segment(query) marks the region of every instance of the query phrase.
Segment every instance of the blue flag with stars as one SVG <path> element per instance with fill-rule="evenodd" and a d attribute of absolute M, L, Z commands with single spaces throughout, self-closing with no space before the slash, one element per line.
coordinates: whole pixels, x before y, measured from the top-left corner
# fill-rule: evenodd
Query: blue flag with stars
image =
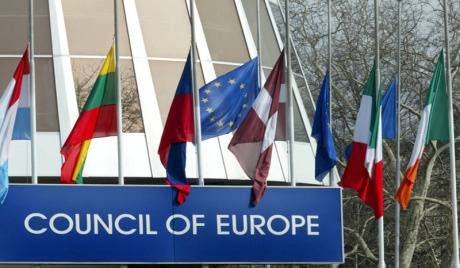
<path fill-rule="evenodd" d="M 232 71 L 225 74 L 217 78 L 204 86 L 199 90 L 202 140 L 208 139 L 229 133 L 234 130 L 239 126 L 250 109 L 259 92 L 258 79 L 257 57 Z"/>
<path fill-rule="evenodd" d="M 329 172 L 337 163 L 337 158 L 334 143 L 330 126 L 329 107 L 329 75 L 327 71 L 326 73 L 321 90 L 318 98 L 312 131 L 312 137 L 318 140 L 315 161 L 315 176 L 316 180 L 321 182 Z"/>

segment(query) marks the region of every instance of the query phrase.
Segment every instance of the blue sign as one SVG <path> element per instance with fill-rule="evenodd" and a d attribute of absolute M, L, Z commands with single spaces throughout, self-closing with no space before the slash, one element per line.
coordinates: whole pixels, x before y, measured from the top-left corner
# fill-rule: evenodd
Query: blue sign
<path fill-rule="evenodd" d="M 269 187 L 261 201 L 256 207 L 250 205 L 251 187 L 193 187 L 187 201 L 180 206 L 175 203 L 173 190 L 169 187 L 155 186 L 125 186 L 11 185 L 7 199 L 0 209 L 0 262 L 65 263 L 83 262 L 88 263 L 246 263 L 254 262 L 273 263 L 334 263 L 343 262 L 343 247 L 341 193 L 340 188 Z"/>

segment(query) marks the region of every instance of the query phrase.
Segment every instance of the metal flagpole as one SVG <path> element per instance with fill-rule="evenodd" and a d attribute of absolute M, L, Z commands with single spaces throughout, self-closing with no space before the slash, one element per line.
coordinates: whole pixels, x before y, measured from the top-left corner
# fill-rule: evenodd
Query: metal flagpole
<path fill-rule="evenodd" d="M 332 43 L 331 20 L 331 0 L 328 0 L 328 56 L 329 86 L 329 116 L 330 124 L 331 132 L 333 128 L 332 109 Z M 329 173 L 329 182 L 331 187 L 334 186 L 334 173 L 332 168 Z M 330 268 L 334 268 L 338 266 L 335 264 L 330 264 Z"/>
<path fill-rule="evenodd" d="M 38 180 L 36 160 L 36 107 L 35 76 L 34 51 L 34 26 L 33 17 L 34 19 L 33 10 L 33 0 L 29 0 L 29 44 L 30 66 L 30 102 L 31 108 L 30 112 L 31 118 L 31 158 L 32 184 L 38 184 Z"/>
<path fill-rule="evenodd" d="M 260 20 L 260 0 L 256 0 L 256 5 L 257 5 L 256 9 L 257 23 L 257 47 L 258 63 L 259 77 L 258 75 L 259 86 L 262 87 L 262 74 L 263 68 L 262 70 L 261 51 L 261 39 Z"/>
<path fill-rule="evenodd" d="M 30 102 L 30 117 L 31 145 L 31 180 L 32 184 L 38 184 L 37 168 L 36 163 L 36 107 L 35 102 L 36 97 L 35 90 L 35 75 L 34 52 L 34 24 L 33 17 L 34 19 L 33 6 L 33 0 L 29 0 L 29 70 Z M 39 268 L 42 266 L 39 264 L 35 264 L 33 268 Z"/>
<path fill-rule="evenodd" d="M 119 40 L 118 23 L 118 0 L 114 0 L 114 13 L 115 19 L 114 23 L 115 27 L 115 38 L 114 42 L 115 48 L 115 59 L 117 82 L 117 121 L 118 143 L 118 168 L 119 174 L 118 185 L 124 185 L 123 164 L 123 160 L 122 155 L 123 157 L 122 136 L 122 105 L 121 82 L 121 77 L 119 65 L 119 43 L 118 38 Z"/>
<path fill-rule="evenodd" d="M 375 74 L 375 88 L 376 92 L 379 92 L 380 86 L 380 76 L 379 53 L 379 38 L 378 17 L 379 19 L 378 12 L 378 0 L 374 0 L 375 26 L 375 59 L 376 63 Z M 378 219 L 378 229 L 379 235 L 378 233 L 379 251 L 379 267 L 381 268 L 385 267 L 384 254 L 384 235 L 383 231 L 384 225 L 383 216 Z"/>
<path fill-rule="evenodd" d="M 286 76 L 287 110 L 287 117 L 288 127 L 287 125 L 288 133 L 289 157 L 289 166 L 291 186 L 296 186 L 296 183 L 294 171 L 294 123 L 293 104 L 294 98 L 292 90 L 291 75 L 291 66 L 290 29 L 289 6 L 289 0 L 285 0 L 286 26 L 286 43 L 285 41 L 286 49 L 285 51 L 286 55 Z"/>
<path fill-rule="evenodd" d="M 398 2 L 398 40 L 397 64 L 398 68 L 397 83 L 397 118 L 396 122 L 397 140 L 396 166 L 396 186 L 399 187 L 400 183 L 400 108 L 401 74 L 401 51 L 400 47 L 401 43 L 400 36 L 401 38 L 401 0 L 397 0 Z M 395 260 L 394 262 L 395 268 L 399 268 L 399 259 L 400 237 L 400 207 L 399 203 L 395 199 Z"/>
<path fill-rule="evenodd" d="M 331 36 L 332 38 L 331 27 L 331 0 L 328 0 L 328 60 L 329 82 L 329 113 L 330 127 L 332 132 L 333 127 L 332 110 L 332 43 Z M 330 186 L 334 186 L 334 173 L 332 168 L 329 173 L 329 180 Z"/>
<path fill-rule="evenodd" d="M 197 87 L 196 78 L 196 45 L 195 24 L 194 19 L 195 13 L 195 0 L 190 0 L 190 10 L 191 14 L 190 18 L 191 26 L 191 60 L 192 82 L 193 101 L 194 109 L 194 121 L 195 135 L 195 139 L 197 154 L 197 161 L 198 181 L 199 185 L 204 186 L 203 170 L 202 166 L 201 137 L 201 130 L 200 111 L 199 92 Z"/>
<path fill-rule="evenodd" d="M 459 267 L 459 256 L 458 231 L 457 200 L 456 177 L 455 154 L 454 131 L 453 110 L 452 89 L 452 85 L 450 59 L 449 31 L 447 5 L 447 0 L 444 0 L 444 21 L 445 35 L 446 57 L 446 73 L 448 89 L 448 98 L 449 106 L 448 104 L 449 116 L 449 133 L 450 155 L 451 188 L 452 210 L 452 216 L 453 228 L 452 232 L 453 236 L 453 243 L 454 267 Z"/>

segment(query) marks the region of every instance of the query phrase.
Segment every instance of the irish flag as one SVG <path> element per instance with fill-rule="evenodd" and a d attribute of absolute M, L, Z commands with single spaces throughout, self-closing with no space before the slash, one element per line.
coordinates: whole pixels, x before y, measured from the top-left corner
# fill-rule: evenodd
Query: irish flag
<path fill-rule="evenodd" d="M 376 219 L 383 216 L 383 196 L 382 163 L 382 139 L 381 116 L 381 108 L 382 92 L 381 85 L 377 93 L 375 89 L 375 65 L 374 65 L 364 89 L 354 131 L 353 146 L 346 168 L 339 186 L 350 188 L 358 192 L 358 195 L 366 204 L 374 209 L 374 214 Z"/>
<path fill-rule="evenodd" d="M 420 122 L 418 128 L 416 139 L 409 163 L 403 180 L 394 198 L 399 202 L 403 209 L 406 209 L 417 173 L 418 168 L 426 146 L 432 140 L 449 140 L 448 111 L 446 85 L 444 65 L 443 51 L 441 50 L 426 99 Z"/>
<path fill-rule="evenodd" d="M 82 174 L 88 150 L 92 139 L 97 138 L 117 135 L 117 121 L 116 106 L 117 98 L 116 85 L 117 81 L 116 76 L 114 50 L 113 44 L 103 65 L 98 77 L 76 123 L 61 150 L 61 154 L 65 157 L 65 162 L 61 168 L 61 183 L 83 183 Z"/>

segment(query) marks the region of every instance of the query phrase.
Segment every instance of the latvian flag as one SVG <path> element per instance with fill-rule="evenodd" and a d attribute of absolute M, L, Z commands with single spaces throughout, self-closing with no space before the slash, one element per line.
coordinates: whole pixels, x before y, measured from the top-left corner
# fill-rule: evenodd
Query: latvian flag
<path fill-rule="evenodd" d="M 29 81 L 30 77 L 29 66 L 29 50 L 28 46 L 12 78 L 0 100 L 0 204 L 3 204 L 7 194 L 9 181 L 8 176 L 8 158 L 10 143 L 12 139 L 14 128 L 18 139 L 28 139 L 30 136 L 30 126 L 26 125 L 29 121 L 30 115 L 25 114 L 24 116 L 26 119 L 25 125 L 21 126 L 22 124 L 15 126 L 16 115 L 21 101 L 21 106 L 25 109 L 24 113 L 30 112 L 30 108 L 27 108 L 29 97 Z"/>
<path fill-rule="evenodd" d="M 378 92 L 375 89 L 375 65 L 374 65 L 364 89 L 354 131 L 353 146 L 346 168 L 339 186 L 350 188 L 358 192 L 358 195 L 366 204 L 374 209 L 374 214 L 376 219 L 383 216 L 383 192 L 382 147 L 381 108 L 382 95 L 381 82 Z"/>
<path fill-rule="evenodd" d="M 266 180 L 268 176 L 270 167 L 274 140 L 275 140 L 278 116 L 281 87 L 285 87 L 284 50 L 280 56 L 266 82 L 263 89 L 260 92 L 247 115 L 235 133 L 230 143 L 228 148 L 236 157 L 247 176 L 254 181 L 252 200 L 252 205 L 257 205 L 264 193 L 266 188 Z"/>

